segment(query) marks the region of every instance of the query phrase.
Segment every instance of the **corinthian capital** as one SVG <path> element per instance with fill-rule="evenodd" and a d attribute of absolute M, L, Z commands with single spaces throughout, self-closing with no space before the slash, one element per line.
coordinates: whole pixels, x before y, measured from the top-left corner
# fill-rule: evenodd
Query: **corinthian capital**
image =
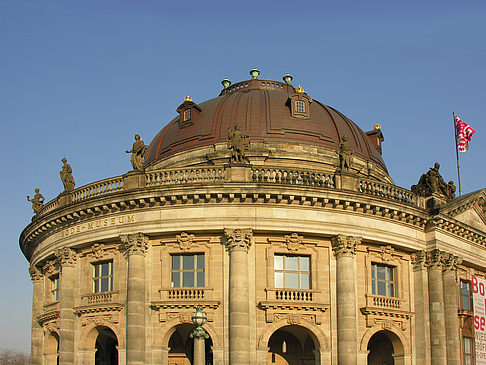
<path fill-rule="evenodd" d="M 43 277 L 43 276 L 40 270 L 36 267 L 32 265 L 32 266 L 29 267 L 29 273 L 33 282 L 40 281 Z"/>
<path fill-rule="evenodd" d="M 346 256 L 350 256 L 352 257 L 356 255 L 356 251 L 357 247 L 361 242 L 361 237 L 348 236 L 342 235 L 338 235 L 333 237 L 331 241 L 332 245 L 333 252 L 336 258 Z"/>
<path fill-rule="evenodd" d="M 442 258 L 441 256 L 442 261 L 442 265 L 443 271 L 457 271 L 458 266 L 462 263 L 462 259 L 461 258 L 450 253 L 442 252 Z"/>
<path fill-rule="evenodd" d="M 253 233 L 251 229 L 225 229 L 224 231 L 226 238 L 226 245 L 229 252 L 239 250 L 243 251 L 248 252 L 249 248 L 251 245 L 253 237 Z"/>
<path fill-rule="evenodd" d="M 148 249 L 148 237 L 142 233 L 137 233 L 133 234 L 119 236 L 128 254 L 130 255 L 134 254 L 145 255 Z"/>
<path fill-rule="evenodd" d="M 426 265 L 427 265 L 429 269 L 442 269 L 442 258 L 444 253 L 438 249 L 434 249 L 434 250 L 427 252 Z"/>
<path fill-rule="evenodd" d="M 427 256 L 425 251 L 424 250 L 420 250 L 418 251 L 417 251 L 412 255 L 411 260 L 413 266 L 413 270 L 416 271 L 424 268 L 426 263 L 426 258 Z"/>
<path fill-rule="evenodd" d="M 73 267 L 76 263 L 77 257 L 76 252 L 72 249 L 67 247 L 58 248 L 55 254 L 59 263 L 60 267 Z"/>

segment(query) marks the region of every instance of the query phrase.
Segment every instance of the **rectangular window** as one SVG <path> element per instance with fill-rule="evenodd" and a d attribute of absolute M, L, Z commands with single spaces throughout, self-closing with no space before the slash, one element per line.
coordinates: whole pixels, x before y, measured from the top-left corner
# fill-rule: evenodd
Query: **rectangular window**
<path fill-rule="evenodd" d="M 465 337 L 463 339 L 463 364 L 466 365 L 473 365 L 474 363 L 474 354 L 473 350 L 474 346 L 474 342 L 473 338 L 469 338 Z"/>
<path fill-rule="evenodd" d="M 200 254 L 176 255 L 172 255 L 171 280 L 172 287 L 176 288 L 179 287 L 205 287 L 205 259 L 204 254 Z"/>
<path fill-rule="evenodd" d="M 295 112 L 300 113 L 305 113 L 305 103 L 302 101 L 296 101 L 295 104 Z"/>
<path fill-rule="evenodd" d="M 372 263 L 371 269 L 372 287 L 372 294 L 376 295 L 395 297 L 395 280 L 394 267 L 376 263 Z"/>
<path fill-rule="evenodd" d="M 113 261 L 105 261 L 107 262 L 102 262 L 94 264 L 93 287 L 94 293 L 107 292 L 113 290 Z"/>
<path fill-rule="evenodd" d="M 51 284 L 51 299 L 54 301 L 58 301 L 59 299 L 59 283 L 60 283 L 59 279 L 59 275 L 55 275 L 50 278 Z"/>
<path fill-rule="evenodd" d="M 186 109 L 184 112 L 183 120 L 186 121 L 192 120 L 191 119 L 191 109 Z"/>
<path fill-rule="evenodd" d="M 277 254 L 274 257 L 274 272 L 275 288 L 302 289 L 311 289 L 310 274 L 310 256 L 283 255 Z"/>
<path fill-rule="evenodd" d="M 461 280 L 460 283 L 460 301 L 461 309 L 464 310 L 472 311 L 473 309 L 473 299 L 471 289 L 471 282 Z"/>

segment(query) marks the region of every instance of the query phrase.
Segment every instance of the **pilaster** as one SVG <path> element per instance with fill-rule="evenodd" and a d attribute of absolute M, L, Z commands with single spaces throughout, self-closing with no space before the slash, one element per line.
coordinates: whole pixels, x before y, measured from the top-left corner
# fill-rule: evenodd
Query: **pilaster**
<path fill-rule="evenodd" d="M 339 235 L 332 238 L 332 246 L 333 252 L 336 258 L 336 287 L 337 327 L 338 357 L 338 363 L 341 365 L 357 365 L 358 357 L 357 324 L 356 286 L 355 279 L 355 267 L 354 263 L 357 247 L 361 242 L 361 238 L 351 236 Z"/>
<path fill-rule="evenodd" d="M 456 275 L 458 267 L 462 261 L 462 259 L 450 253 L 443 253 L 442 257 L 443 275 L 444 307 L 445 321 L 447 343 L 447 365 L 461 365 L 461 348 L 459 326 L 457 295 L 457 288 Z"/>
<path fill-rule="evenodd" d="M 31 354 L 30 363 L 33 365 L 43 365 L 42 350 L 43 344 L 43 330 L 36 318 L 42 313 L 43 307 L 43 294 L 44 278 L 40 270 L 31 264 L 29 271 L 33 285 L 32 315 L 31 338 Z"/>
<path fill-rule="evenodd" d="M 415 338 L 416 347 L 415 354 L 417 364 L 430 364 L 430 323 L 429 308 L 428 285 L 428 275 L 426 263 L 427 256 L 425 251 L 421 250 L 416 252 L 412 255 L 413 275 L 415 314 L 414 318 L 415 326 Z"/>
<path fill-rule="evenodd" d="M 75 273 L 75 267 L 77 260 L 77 254 L 73 249 L 66 247 L 56 250 L 56 256 L 61 268 L 59 296 L 60 309 L 59 354 L 59 365 L 70 365 L 74 364 L 75 353 L 74 340 L 74 324 L 75 284 L 76 280 Z"/>
<path fill-rule="evenodd" d="M 431 365 L 443 365 L 447 364 L 446 327 L 445 326 L 444 303 L 443 304 L 444 296 L 442 274 L 442 252 L 436 249 L 427 253 L 428 278 L 429 296 L 430 333 L 431 347 Z"/>
<path fill-rule="evenodd" d="M 128 262 L 127 277 L 126 325 L 126 358 L 127 364 L 141 365 L 145 363 L 145 336 L 146 332 L 145 323 L 145 258 L 149 245 L 147 236 L 142 233 L 136 233 L 134 234 L 124 235 L 120 237 L 125 249 Z"/>
<path fill-rule="evenodd" d="M 225 229 L 226 243 L 230 258 L 229 263 L 229 356 L 231 365 L 248 365 L 250 356 L 250 325 L 249 320 L 250 316 L 248 298 L 248 252 L 253 240 L 253 234 L 251 229 Z"/>

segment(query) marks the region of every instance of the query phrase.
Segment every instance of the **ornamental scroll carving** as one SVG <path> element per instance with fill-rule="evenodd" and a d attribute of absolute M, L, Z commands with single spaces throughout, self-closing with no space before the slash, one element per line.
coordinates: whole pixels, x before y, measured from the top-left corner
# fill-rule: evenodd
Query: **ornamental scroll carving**
<path fill-rule="evenodd" d="M 297 233 L 293 233 L 290 235 L 286 235 L 284 236 L 285 240 L 285 242 L 289 251 L 298 251 L 301 246 L 302 246 L 303 242 L 303 236 L 299 236 Z"/>
<path fill-rule="evenodd" d="M 141 232 L 133 234 L 119 236 L 123 244 L 127 254 L 132 255 L 132 254 L 145 255 L 148 249 L 149 244 L 148 243 L 148 237 Z"/>
<path fill-rule="evenodd" d="M 333 237 L 331 241 L 332 245 L 333 252 L 336 258 L 347 256 L 355 256 L 356 254 L 357 247 L 361 242 L 361 237 L 348 236 L 342 235 L 338 235 Z"/>
<path fill-rule="evenodd" d="M 56 250 L 56 256 L 59 263 L 61 267 L 74 267 L 76 263 L 77 257 L 76 253 L 74 250 L 67 247 L 63 247 Z"/>
<path fill-rule="evenodd" d="M 43 276 L 39 269 L 38 268 L 34 266 L 30 266 L 29 269 L 29 273 L 33 282 L 36 282 L 42 280 Z"/>
<path fill-rule="evenodd" d="M 189 234 L 183 231 L 180 235 L 176 235 L 176 237 L 177 243 L 182 252 L 185 252 L 191 248 L 194 243 L 195 236 L 193 234 Z"/>
<path fill-rule="evenodd" d="M 42 268 L 42 273 L 43 271 L 44 275 L 51 276 L 55 274 L 59 273 L 59 268 L 56 261 L 52 260 L 48 260 Z"/>
<path fill-rule="evenodd" d="M 253 233 L 251 229 L 225 229 L 224 231 L 226 238 L 226 245 L 229 252 L 236 251 L 243 251 L 248 252 L 249 248 L 251 245 L 253 237 Z"/>

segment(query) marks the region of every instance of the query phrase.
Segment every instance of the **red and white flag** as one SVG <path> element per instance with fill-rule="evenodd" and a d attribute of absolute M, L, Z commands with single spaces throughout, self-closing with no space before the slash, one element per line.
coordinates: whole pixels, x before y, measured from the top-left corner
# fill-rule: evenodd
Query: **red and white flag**
<path fill-rule="evenodd" d="M 468 143 L 471 139 L 472 135 L 476 132 L 475 131 L 471 126 L 464 122 L 457 116 L 455 116 L 455 123 L 456 133 L 457 145 L 459 152 L 466 152 L 468 149 Z"/>

